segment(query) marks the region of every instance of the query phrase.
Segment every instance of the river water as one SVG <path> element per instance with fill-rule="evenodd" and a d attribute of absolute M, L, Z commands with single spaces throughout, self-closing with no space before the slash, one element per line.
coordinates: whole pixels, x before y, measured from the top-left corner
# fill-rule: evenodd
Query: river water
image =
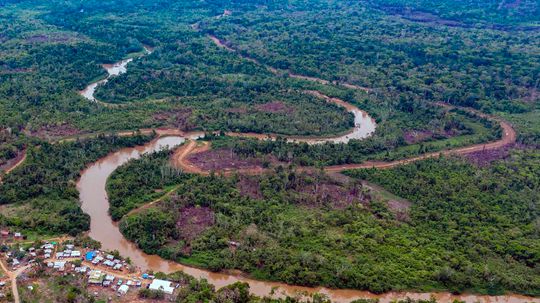
<path fill-rule="evenodd" d="M 234 272 L 224 273 L 215 273 L 183 265 L 163 259 L 158 256 L 145 254 L 129 241 L 120 233 L 117 223 L 113 222 L 108 213 L 109 205 L 106 189 L 106 183 L 108 178 L 116 169 L 130 160 L 140 158 L 143 154 L 158 151 L 164 148 L 173 148 L 183 143 L 185 138 L 194 139 L 200 137 L 201 133 L 194 132 L 183 135 L 162 136 L 142 146 L 123 149 L 109 155 L 94 163 L 83 171 L 77 185 L 80 194 L 81 208 L 91 217 L 90 236 L 101 243 L 104 250 L 118 250 L 122 256 L 130 258 L 134 265 L 144 270 L 162 271 L 168 273 L 176 271 L 182 271 L 195 277 L 206 279 L 218 288 L 240 281 L 249 283 L 252 294 L 260 296 L 268 296 L 273 289 L 277 288 L 276 296 L 287 294 L 292 296 L 302 293 L 312 293 L 316 292 L 327 295 L 333 302 L 344 303 L 360 298 L 377 298 L 383 303 L 390 302 L 397 299 L 409 297 L 415 299 L 429 299 L 432 295 L 440 302 L 451 302 L 456 299 L 468 302 L 503 303 L 533 302 L 540 303 L 540 299 L 517 295 L 495 296 L 463 295 L 458 296 L 447 293 L 429 293 L 391 292 L 379 295 L 364 291 L 340 289 L 330 289 L 322 287 L 314 288 L 288 285 L 281 283 L 254 280 L 246 277 L 241 273 Z M 317 92 L 310 92 L 313 94 L 345 108 L 355 116 L 355 127 L 349 132 L 339 136 L 326 138 L 290 137 L 291 141 L 313 144 L 319 144 L 327 142 L 340 143 L 346 143 L 352 139 L 363 139 L 371 136 L 376 127 L 375 121 L 365 112 L 353 105 L 336 98 L 330 98 Z M 93 83 L 79 93 L 87 99 L 95 102 L 94 92 L 97 86 L 106 82 L 109 78 L 126 72 L 127 64 L 134 59 L 127 59 L 111 65 L 103 65 L 109 74 L 107 78 Z M 262 138 L 267 135 L 255 134 L 230 134 L 240 136 Z"/>
<path fill-rule="evenodd" d="M 304 292 L 317 292 L 327 295 L 335 302 L 347 302 L 359 298 L 378 298 L 384 303 L 400 298 L 410 297 L 416 299 L 429 299 L 432 295 L 442 302 L 450 302 L 456 299 L 471 302 L 501 303 L 534 302 L 540 303 L 540 299 L 516 295 L 496 296 L 498 297 L 470 295 L 455 296 L 448 293 L 423 293 L 391 292 L 380 295 L 376 295 L 369 292 L 354 290 L 338 290 L 323 288 L 312 288 L 288 285 L 281 283 L 259 281 L 247 278 L 240 273 L 215 273 L 183 265 L 163 259 L 157 256 L 145 254 L 131 242 L 124 238 L 120 232 L 116 223 L 112 221 L 108 213 L 109 204 L 105 186 L 108 178 L 117 168 L 132 159 L 137 159 L 143 154 L 157 151 L 167 147 L 171 148 L 184 142 L 184 137 L 176 136 L 168 136 L 159 138 L 143 146 L 122 149 L 96 162 L 83 171 L 77 186 L 82 204 L 82 209 L 91 216 L 90 236 L 102 243 L 103 249 L 108 250 L 118 250 L 122 256 L 130 258 L 135 265 L 143 269 L 166 272 L 182 271 L 195 277 L 206 279 L 218 288 L 240 281 L 249 283 L 252 293 L 261 296 L 268 295 L 274 288 L 278 288 L 277 294 L 293 295 Z"/>

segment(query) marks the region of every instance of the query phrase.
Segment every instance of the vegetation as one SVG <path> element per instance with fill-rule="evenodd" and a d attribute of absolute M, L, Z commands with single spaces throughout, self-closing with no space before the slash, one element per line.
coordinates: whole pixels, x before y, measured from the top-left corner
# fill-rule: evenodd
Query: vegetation
<path fill-rule="evenodd" d="M 149 136 L 136 135 L 132 137 L 101 136 L 94 139 L 88 139 L 56 144 L 44 143 L 39 146 L 29 149 L 27 159 L 21 167 L 5 177 L 0 187 L 0 204 L 11 204 L 6 213 L 0 217 L 3 225 L 46 233 L 68 233 L 74 235 L 87 230 L 89 226 L 89 217 L 79 208 L 78 195 L 75 183 L 81 171 L 89 164 L 117 149 L 124 147 L 139 145 L 149 140 Z"/>
<path fill-rule="evenodd" d="M 449 112 L 439 111 L 432 108 L 414 109 L 409 118 L 397 112 L 392 120 L 386 121 L 379 124 L 374 137 L 359 141 L 353 140 L 347 144 L 331 144 L 313 145 L 292 143 L 282 138 L 275 141 L 263 141 L 243 138 L 217 137 L 211 137 L 215 148 L 231 148 L 236 153 L 244 157 L 260 157 L 271 155 L 281 161 L 288 162 L 303 166 L 344 164 L 353 163 L 360 163 L 367 160 L 393 160 L 405 158 L 424 153 L 494 140 L 500 136 L 500 128 L 492 121 L 483 119 L 462 111 Z M 409 139 L 413 133 L 427 134 L 427 136 Z M 476 118 L 477 122 L 471 122 L 471 118 Z M 426 129 L 421 128 L 425 124 L 429 125 Z M 408 120 L 411 116 L 417 117 L 416 119 Z M 434 115 L 433 119 L 427 117 Z"/>
<path fill-rule="evenodd" d="M 215 35 L 245 55 L 276 68 L 289 70 L 293 73 L 354 84 L 374 89 L 379 94 L 391 96 L 397 94 L 418 100 L 441 101 L 488 110 L 497 110 L 511 112 L 523 112 L 535 107 L 529 100 L 538 100 L 539 53 L 537 47 L 540 37 L 539 26 L 533 31 L 514 30 L 505 32 L 483 28 L 473 29 L 417 23 L 395 17 L 380 10 L 379 6 L 396 6 L 398 14 L 407 12 L 402 6 L 435 11 L 444 18 L 445 12 L 452 14 L 452 19 L 462 20 L 488 11 L 503 15 L 506 9 L 498 11 L 492 8 L 498 1 L 461 1 L 447 1 L 435 4 L 430 0 L 423 1 L 393 0 L 361 2 L 360 1 L 336 1 L 295 2 L 285 6 L 279 3 L 261 8 L 254 8 L 249 4 L 237 9 L 231 5 L 232 15 L 201 22 L 201 30 Z M 538 25 L 538 4 L 533 1 L 522 1 L 516 5 L 514 19 Z M 461 10 L 467 6 L 482 8 L 477 10 Z"/>
<path fill-rule="evenodd" d="M 287 283 L 365 289 L 377 292 L 413 289 L 426 291 L 447 289 L 456 292 L 470 291 L 493 294 L 509 291 L 538 295 L 539 283 L 536 265 L 539 261 L 538 221 L 540 217 L 536 206 L 530 201 L 538 201 L 539 154 L 530 150 L 513 152 L 510 158 L 485 168 L 479 168 L 459 158 L 428 160 L 390 170 L 360 170 L 348 174 L 382 185 L 395 194 L 414 203 L 400 215 L 383 196 L 372 194 L 368 188 L 357 182 L 342 184 L 320 173 L 299 173 L 290 168 L 275 167 L 274 171 L 257 177 L 235 176 L 231 178 L 183 175 L 174 194 L 153 206 L 123 218 L 120 227 L 125 236 L 139 245 L 144 251 L 181 262 L 215 270 L 240 269 L 259 279 L 279 280 Z M 133 177 L 148 169 L 149 162 L 160 165 L 167 155 L 163 154 L 128 164 L 129 169 L 114 177 L 116 183 L 122 178 L 126 187 L 132 187 Z M 146 195 L 111 196 L 116 201 L 130 201 Z M 153 188 L 147 187 L 143 191 L 150 194 Z M 136 204 L 145 202 L 140 198 Z"/>
<path fill-rule="evenodd" d="M 5 0 L 0 2 L 0 118 L 0 225 L 36 233 L 77 235 L 89 228 L 89 217 L 80 209 L 75 182 L 83 168 L 114 150 L 147 142 L 152 136 L 122 138 L 105 135 L 119 131 L 164 127 L 187 130 L 275 133 L 280 135 L 329 136 L 345 132 L 354 125 L 352 114 L 305 91 L 313 90 L 342 99 L 367 111 L 378 123 L 372 138 L 346 144 L 298 145 L 282 139 L 267 142 L 208 134 L 214 148 L 229 149 L 241 158 L 274 159 L 289 166 L 280 167 L 267 161 L 272 170 L 260 176 L 193 176 L 169 167 L 170 152 L 159 152 L 128 163 L 112 176 L 107 186 L 113 219 L 119 220 L 122 232 L 147 252 L 214 270 L 239 269 L 259 278 L 299 284 L 375 290 L 446 290 L 496 294 L 509 291 L 540 296 L 538 196 L 540 182 L 539 139 L 540 17 L 538 0 L 453 0 L 311 0 L 196 1 L 92 0 Z M 428 160 L 386 171 L 364 170 L 347 173 L 355 179 L 346 183 L 316 171 L 299 173 L 295 167 L 400 159 L 423 153 L 492 140 L 501 136 L 499 125 L 460 108 L 469 107 L 509 120 L 519 132 L 518 145 L 501 149 L 502 160 L 481 167 L 460 158 Z M 216 291 L 206 281 L 187 280 L 178 300 L 183 302 L 274 301 L 250 297 L 244 283 Z M 97 103 L 85 99 L 77 92 L 108 75 L 102 65 L 128 58 L 134 58 L 126 73 L 114 77 L 96 89 Z M 85 301 L 86 293 L 78 290 L 68 276 L 42 286 L 58 290 L 52 301 Z M 380 184 L 407 203 L 396 210 L 393 195 L 377 195 L 357 178 Z M 2 173 L 26 150 L 26 162 L 7 176 Z M 26 293 L 25 301 L 41 301 L 38 293 Z M 160 293 L 141 291 L 141 297 L 161 297 Z M 450 110 L 435 103 L 445 102 L 459 107 Z M 79 238 L 89 248 L 100 244 Z M 223 43 L 220 47 L 210 39 L 212 35 Z M 132 211 L 153 200 L 153 205 Z M 61 142 L 63 138 L 89 137 Z M 143 48 L 153 50 L 143 56 Z"/>

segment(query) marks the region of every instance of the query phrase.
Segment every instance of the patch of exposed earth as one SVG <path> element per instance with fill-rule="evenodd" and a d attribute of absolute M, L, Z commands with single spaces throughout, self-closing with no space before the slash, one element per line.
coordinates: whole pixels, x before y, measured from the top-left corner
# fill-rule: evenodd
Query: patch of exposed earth
<path fill-rule="evenodd" d="M 436 132 L 428 130 L 411 130 L 404 133 L 403 137 L 406 143 L 410 144 L 414 144 L 430 140 L 434 140 L 445 139 L 449 138 L 454 137 L 460 133 L 456 130 L 451 130 L 440 132 Z"/>
<path fill-rule="evenodd" d="M 182 130 L 189 130 L 195 127 L 194 123 L 191 121 L 192 113 L 192 109 L 188 108 L 179 108 L 181 109 L 176 109 L 165 111 L 161 111 L 154 113 L 152 117 L 154 121 L 160 122 L 164 126 L 176 128 Z"/>
<path fill-rule="evenodd" d="M 55 139 L 83 134 L 84 132 L 79 129 L 68 123 L 60 123 L 58 124 L 54 124 L 44 125 L 40 127 L 36 130 L 29 130 L 24 131 L 29 135 L 43 139 Z"/>
<path fill-rule="evenodd" d="M 295 110 L 294 108 L 280 101 L 272 101 L 274 102 L 270 102 L 262 104 L 256 105 L 255 108 L 258 111 L 269 113 L 285 113 L 289 114 L 294 112 Z"/>
<path fill-rule="evenodd" d="M 361 184 L 356 184 L 349 186 L 344 186 L 330 182 L 330 181 L 323 180 L 304 186 L 302 186 L 297 189 L 299 194 L 297 200 L 298 203 L 312 207 L 319 207 L 328 206 L 337 209 L 344 209 L 352 205 L 360 204 L 367 205 L 371 199 L 371 198 L 363 189 Z"/>
<path fill-rule="evenodd" d="M 204 171 L 218 171 L 234 169 L 236 170 L 255 169 L 262 169 L 263 164 L 263 160 L 259 158 L 244 158 L 239 156 L 231 149 L 215 149 L 189 155 L 187 158 L 188 161 Z"/>
<path fill-rule="evenodd" d="M 503 160 L 509 157 L 510 153 L 512 149 L 524 149 L 528 147 L 516 144 L 511 144 L 495 149 L 489 149 L 478 151 L 473 152 L 463 156 L 469 161 L 475 165 L 481 167 L 485 167 L 496 161 Z"/>
<path fill-rule="evenodd" d="M 207 207 L 193 206 L 189 206 L 181 209 L 176 225 L 178 231 L 180 236 L 187 244 L 184 248 L 182 253 L 189 254 L 190 252 L 190 243 L 215 223 L 215 216 L 214 211 Z"/>
<path fill-rule="evenodd" d="M 263 197 L 259 182 L 257 177 L 253 177 L 242 175 L 240 175 L 237 183 L 236 186 L 242 196 L 245 196 L 254 199 L 262 199 Z"/>

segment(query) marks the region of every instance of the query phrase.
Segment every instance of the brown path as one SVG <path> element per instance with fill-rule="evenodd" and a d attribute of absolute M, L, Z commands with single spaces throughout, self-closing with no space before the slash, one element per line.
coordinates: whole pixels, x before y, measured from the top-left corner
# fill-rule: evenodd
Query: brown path
<path fill-rule="evenodd" d="M 453 154 L 460 155 L 465 155 L 481 151 L 498 149 L 506 146 L 515 143 L 517 136 L 516 132 L 510 124 L 506 121 L 498 120 L 502 129 L 502 135 L 500 139 L 495 141 L 483 144 L 477 144 L 470 146 L 434 152 L 429 153 L 405 159 L 385 162 L 386 161 L 369 161 L 359 164 L 354 164 L 338 165 L 325 167 L 325 171 L 330 172 L 341 172 L 345 170 L 352 169 L 372 168 L 385 169 L 396 167 L 396 166 L 430 158 L 435 158 L 444 155 L 449 155 Z"/>
<path fill-rule="evenodd" d="M 14 302 L 16 303 L 20 303 L 20 299 L 18 290 L 17 285 L 17 277 L 27 269 L 31 267 L 32 265 L 30 264 L 19 268 L 14 271 L 10 271 L 4 263 L 3 260 L 0 260 L 0 266 L 7 276 L 10 278 L 13 297 Z"/>
<path fill-rule="evenodd" d="M 4 170 L 4 174 L 7 175 L 18 167 L 23 164 L 27 157 L 27 153 L 26 149 L 22 151 L 21 155 L 18 155 L 11 164 L 7 166 L 8 167 Z M 0 174 L 0 183 L 2 183 L 2 177 Z"/>
<path fill-rule="evenodd" d="M 334 85 L 341 86 L 352 89 L 360 90 L 368 93 L 372 91 L 371 89 L 366 87 L 362 87 L 357 85 L 345 83 L 341 83 L 337 81 L 331 81 L 315 77 L 308 76 L 296 74 L 288 70 L 283 70 L 274 68 L 270 66 L 266 65 L 255 59 L 241 54 L 235 49 L 231 47 L 224 41 L 213 35 L 209 34 L 208 33 L 208 37 L 215 45 L 219 47 L 238 54 L 244 59 L 257 64 L 263 66 L 268 70 L 274 74 L 286 74 L 292 78 L 310 81 L 319 83 L 325 85 Z"/>
<path fill-rule="evenodd" d="M 370 168 L 387 169 L 417 161 L 452 154 L 463 155 L 486 150 L 492 150 L 501 148 L 511 144 L 515 143 L 517 136 L 516 132 L 508 122 L 476 111 L 467 109 L 485 118 L 489 118 L 499 122 L 502 132 L 501 138 L 495 141 L 463 147 L 428 153 L 405 159 L 390 161 L 369 161 L 358 164 L 349 164 L 328 166 L 323 169 L 327 172 L 336 173 L 351 169 L 363 169 Z M 205 171 L 188 160 L 189 155 L 195 154 L 209 150 L 210 146 L 210 142 L 204 142 L 202 146 L 197 147 L 196 142 L 191 141 L 177 150 L 173 156 L 173 163 L 176 167 L 180 168 L 186 172 L 207 175 L 211 172 Z M 260 169 L 226 170 L 217 173 L 229 174 L 235 172 L 246 174 L 259 174 L 265 171 L 262 168 Z M 300 170 L 308 170 L 313 169 L 308 167 L 301 167 Z"/>

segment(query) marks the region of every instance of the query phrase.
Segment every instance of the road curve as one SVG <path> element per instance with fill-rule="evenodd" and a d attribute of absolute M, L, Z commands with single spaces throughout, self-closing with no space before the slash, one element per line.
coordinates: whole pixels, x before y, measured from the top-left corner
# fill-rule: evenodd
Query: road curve
<path fill-rule="evenodd" d="M 454 154 L 459 155 L 465 155 L 477 152 L 498 149 L 507 146 L 516 142 L 517 134 L 511 124 L 499 118 L 480 113 L 475 110 L 462 108 L 463 109 L 476 114 L 483 118 L 486 118 L 498 122 L 502 130 L 501 138 L 491 142 L 428 153 L 413 157 L 394 161 L 368 161 L 358 164 L 349 164 L 328 166 L 324 167 L 324 171 L 332 173 L 340 172 L 351 169 L 365 169 L 370 168 L 387 169 L 417 161 L 441 156 Z M 172 160 L 173 165 L 189 173 L 208 175 L 211 171 L 205 171 L 189 161 L 188 156 L 206 151 L 210 148 L 208 141 L 198 146 L 193 140 L 178 149 L 174 154 Z M 228 170 L 218 171 L 215 173 L 220 173 L 229 174 L 235 172 L 246 174 L 258 174 L 263 172 L 263 169 L 244 169 L 242 170 Z M 300 170 L 308 170 L 311 168 L 301 166 Z M 452 106 L 446 104 L 443 106 L 452 108 Z"/>

